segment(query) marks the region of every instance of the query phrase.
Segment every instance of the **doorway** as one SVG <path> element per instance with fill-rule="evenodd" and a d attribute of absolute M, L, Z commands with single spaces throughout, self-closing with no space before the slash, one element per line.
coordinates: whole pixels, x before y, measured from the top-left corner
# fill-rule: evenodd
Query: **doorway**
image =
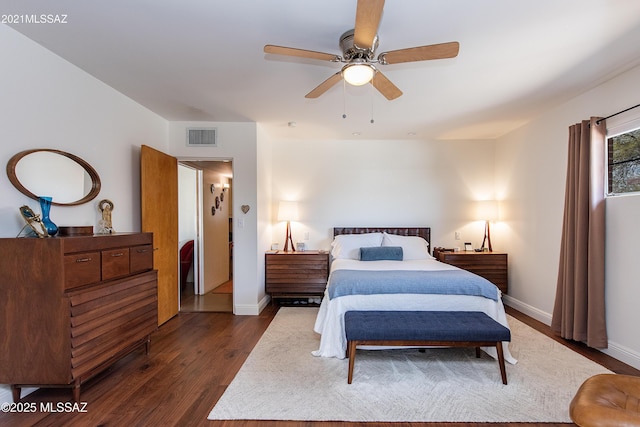
<path fill-rule="evenodd" d="M 179 226 L 178 228 L 181 264 L 180 299 L 180 312 L 233 312 L 233 221 L 231 216 L 233 199 L 233 173 L 232 160 L 178 160 Z"/>

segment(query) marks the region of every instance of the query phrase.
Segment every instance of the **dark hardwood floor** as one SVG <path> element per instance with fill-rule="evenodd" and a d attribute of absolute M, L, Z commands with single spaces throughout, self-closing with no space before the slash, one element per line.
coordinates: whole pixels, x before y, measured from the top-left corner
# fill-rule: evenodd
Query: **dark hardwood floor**
<path fill-rule="evenodd" d="M 181 313 L 162 326 L 152 337 L 151 353 L 147 356 L 141 350 L 133 353 L 102 374 L 84 384 L 81 393 L 81 401 L 86 402 L 86 413 L 47 412 L 21 413 L 0 413 L 0 426 L 217 426 L 228 427 L 281 426 L 290 427 L 317 426 L 369 427 L 380 425 L 398 427 L 433 426 L 466 427 L 487 425 L 492 427 L 511 426 L 543 426 L 550 427 L 568 424 L 548 424 L 408 423 L 351 423 L 322 422 L 206 421 L 207 415 L 233 378 L 277 312 L 277 306 L 270 305 L 258 316 L 235 316 L 229 313 Z M 569 347 L 616 372 L 640 376 L 640 371 L 580 344 L 570 343 Z M 39 410 L 41 404 L 64 402 L 71 402 L 71 392 L 67 389 L 41 389 L 21 399 L 24 404 L 35 404 Z M 507 307 L 508 313 L 558 341 L 545 325 Z"/>

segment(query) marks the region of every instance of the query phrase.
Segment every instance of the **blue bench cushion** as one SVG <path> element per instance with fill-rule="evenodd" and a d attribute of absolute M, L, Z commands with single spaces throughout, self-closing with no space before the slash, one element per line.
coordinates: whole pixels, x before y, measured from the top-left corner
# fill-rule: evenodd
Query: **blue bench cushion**
<path fill-rule="evenodd" d="M 479 342 L 484 341 L 510 341 L 511 336 L 509 329 L 500 324 L 482 312 L 458 311 L 347 311 L 345 315 L 345 329 L 347 341 L 386 340 L 429 341 Z"/>

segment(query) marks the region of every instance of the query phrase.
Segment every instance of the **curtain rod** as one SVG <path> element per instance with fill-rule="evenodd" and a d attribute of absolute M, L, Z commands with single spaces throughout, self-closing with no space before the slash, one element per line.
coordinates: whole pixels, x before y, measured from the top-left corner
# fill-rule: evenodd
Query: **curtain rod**
<path fill-rule="evenodd" d="M 640 107 L 640 104 L 637 104 L 637 105 L 630 107 L 626 109 L 610 115 L 602 119 L 596 121 L 597 126 L 598 125 L 600 124 L 602 120 L 605 120 L 623 113 L 636 108 L 639 107 Z"/>

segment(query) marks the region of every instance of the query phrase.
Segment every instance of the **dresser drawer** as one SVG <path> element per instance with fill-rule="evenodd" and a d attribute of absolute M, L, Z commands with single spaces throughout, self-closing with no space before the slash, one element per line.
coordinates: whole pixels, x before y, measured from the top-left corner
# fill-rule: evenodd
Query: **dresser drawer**
<path fill-rule="evenodd" d="M 64 265 L 65 289 L 68 289 L 101 281 L 101 271 L 100 262 L 101 256 L 100 252 L 87 252 L 67 255 L 64 256 Z"/>
<path fill-rule="evenodd" d="M 131 247 L 130 252 L 130 272 L 133 273 L 141 272 L 153 269 L 153 245 L 143 245 Z"/>
<path fill-rule="evenodd" d="M 118 248 L 120 249 L 107 250 L 101 251 L 102 269 L 102 280 L 107 280 L 128 275 L 130 271 L 130 252 L 129 248 Z"/>
<path fill-rule="evenodd" d="M 103 285 L 70 294 L 71 324 L 71 369 L 73 379 L 89 374 L 101 364 L 133 345 L 138 345 L 141 337 L 148 335 L 157 329 L 157 302 L 156 271 L 151 271 L 107 285 Z"/>

